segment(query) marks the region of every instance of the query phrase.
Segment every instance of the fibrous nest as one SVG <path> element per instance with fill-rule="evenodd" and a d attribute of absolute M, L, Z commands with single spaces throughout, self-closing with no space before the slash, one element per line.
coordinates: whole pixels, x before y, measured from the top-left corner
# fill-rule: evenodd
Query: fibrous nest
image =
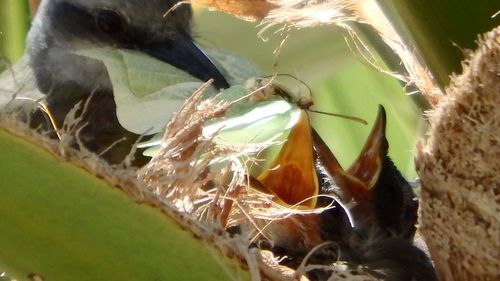
<path fill-rule="evenodd" d="M 389 74 L 403 82 L 408 86 L 415 86 L 426 98 L 431 105 L 435 105 L 443 94 L 434 81 L 432 74 L 420 60 L 413 49 L 408 46 L 374 0 L 268 0 L 248 1 L 226 0 L 221 1 L 205 0 L 189 0 L 191 2 L 205 6 L 211 9 L 216 9 L 246 20 L 260 21 L 261 34 L 276 26 L 279 30 L 274 33 L 281 33 L 286 35 L 289 29 L 297 29 L 328 25 L 335 25 L 345 30 L 348 35 L 346 39 L 350 44 L 353 50 L 358 53 L 364 60 L 382 72 L 386 72 L 377 61 L 376 57 L 354 28 L 354 24 L 363 24 L 371 27 L 378 33 L 380 37 L 393 51 L 401 60 L 400 62 L 405 73 L 390 72 Z"/>
<path fill-rule="evenodd" d="M 429 139 L 418 146 L 417 164 L 422 183 L 421 214 L 420 225 L 442 279 L 446 280 L 498 280 L 500 273 L 500 111 L 500 28 L 496 28 L 484 36 L 479 43 L 479 47 L 463 64 L 463 74 L 454 77 L 439 105 L 430 115 L 432 126 Z"/>
<path fill-rule="evenodd" d="M 309 225 L 305 220 L 325 210 L 321 208 L 305 210 L 295 206 L 286 206 L 276 203 L 274 196 L 251 187 L 248 181 L 248 164 L 259 160 L 254 158 L 257 153 L 274 143 L 241 144 L 234 146 L 221 144 L 214 141 L 217 131 L 208 135 L 204 134 L 203 127 L 209 120 L 222 116 L 231 107 L 232 103 L 217 102 L 217 97 L 203 100 L 203 88 L 190 98 L 167 126 L 160 152 L 139 172 L 139 177 L 147 186 L 147 191 L 155 194 L 177 212 L 184 213 L 182 220 L 191 220 L 186 225 L 197 226 L 190 229 L 200 236 L 210 241 L 227 255 L 238 257 L 251 272 L 252 280 L 308 280 L 304 275 L 309 271 L 317 268 L 312 265 L 306 265 L 307 256 L 298 268 L 293 269 L 280 265 L 279 258 L 273 252 L 255 247 L 255 241 L 264 239 L 272 243 L 274 239 L 286 238 L 295 233 L 289 231 L 295 229 L 308 235 L 297 234 L 304 244 L 321 244 L 318 229 L 308 229 Z M 361 270 L 347 266 L 342 262 L 319 266 L 331 275 L 332 280 L 378 280 Z"/>

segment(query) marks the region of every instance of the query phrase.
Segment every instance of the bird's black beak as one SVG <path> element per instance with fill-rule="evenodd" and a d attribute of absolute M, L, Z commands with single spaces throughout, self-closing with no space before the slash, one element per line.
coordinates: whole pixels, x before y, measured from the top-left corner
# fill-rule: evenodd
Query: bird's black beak
<path fill-rule="evenodd" d="M 214 79 L 214 86 L 218 89 L 228 88 L 229 85 L 225 78 L 213 63 L 203 51 L 199 49 L 190 37 L 186 35 L 182 35 L 175 39 L 175 41 L 168 41 L 151 44 L 140 50 L 152 56 L 176 67 L 203 81 Z"/>

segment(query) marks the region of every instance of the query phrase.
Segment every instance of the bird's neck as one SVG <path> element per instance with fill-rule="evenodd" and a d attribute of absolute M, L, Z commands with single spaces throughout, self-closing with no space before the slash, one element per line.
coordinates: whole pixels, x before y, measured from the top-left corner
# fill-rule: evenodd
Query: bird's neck
<path fill-rule="evenodd" d="M 56 91 L 61 87 L 66 87 L 69 85 L 77 90 L 88 93 L 96 89 L 105 90 L 112 92 L 112 87 L 108 73 L 103 63 L 97 60 L 78 55 L 68 47 L 60 45 L 53 37 L 43 32 L 37 32 L 34 30 L 28 37 L 28 48 L 30 64 L 35 76 L 39 88 L 43 93 L 47 94 L 51 91 Z"/>

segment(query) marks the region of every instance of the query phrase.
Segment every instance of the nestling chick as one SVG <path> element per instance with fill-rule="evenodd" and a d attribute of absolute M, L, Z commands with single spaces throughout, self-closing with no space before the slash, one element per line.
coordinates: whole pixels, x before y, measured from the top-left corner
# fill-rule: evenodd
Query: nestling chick
<path fill-rule="evenodd" d="M 252 184 L 262 190 L 268 190 L 278 197 L 277 201 L 289 204 L 300 204 L 304 207 L 319 207 L 334 206 L 319 213 L 291 215 L 289 219 L 273 222 L 268 228 L 266 236 L 271 238 L 271 245 L 262 244 L 267 248 L 271 248 L 277 256 L 287 256 L 280 263 L 295 269 L 314 247 L 324 242 L 331 242 L 310 255 L 307 264 L 329 265 L 338 261 L 345 262 L 354 269 L 359 268 L 382 280 L 397 281 L 418 281 L 437 280 L 432 264 L 425 253 L 413 245 L 413 239 L 416 229 L 418 203 L 415 195 L 407 181 L 402 176 L 388 156 L 388 143 L 385 136 L 386 117 L 384 108 L 380 107 L 378 117 L 359 157 L 349 169 L 344 170 L 335 157 L 317 133 L 312 128 L 308 133 L 303 127 L 308 125 L 307 118 L 303 117 L 292 131 L 273 166 L 273 170 L 253 180 Z M 330 272 L 323 270 L 313 270 L 307 274 L 313 280 L 329 280 Z M 309 172 L 315 165 L 318 179 L 310 179 Z M 307 152 L 314 147 L 315 159 Z M 320 195 L 317 199 L 304 200 L 316 195 Z M 314 191 L 314 184 L 318 190 Z"/>

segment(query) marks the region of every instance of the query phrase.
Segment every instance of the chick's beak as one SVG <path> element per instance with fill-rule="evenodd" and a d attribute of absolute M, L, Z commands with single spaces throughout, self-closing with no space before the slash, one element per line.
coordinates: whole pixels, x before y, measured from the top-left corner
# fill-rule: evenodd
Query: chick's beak
<path fill-rule="evenodd" d="M 174 66 L 181 70 L 185 71 L 195 77 L 203 81 L 214 79 L 214 86 L 218 89 L 228 88 L 229 85 L 225 78 L 214 64 L 202 50 L 200 50 L 190 37 L 186 35 L 182 35 L 175 39 L 175 41 L 168 41 L 151 44 L 145 47 L 142 51 L 156 58 Z"/>
<path fill-rule="evenodd" d="M 380 105 L 378 115 L 368 138 L 358 158 L 352 166 L 346 171 L 350 174 L 364 182 L 367 190 L 369 190 L 375 187 L 378 181 L 383 165 L 383 159 L 386 154 L 387 156 L 388 148 L 388 143 L 385 135 L 386 121 L 386 113 L 384 107 Z"/>

